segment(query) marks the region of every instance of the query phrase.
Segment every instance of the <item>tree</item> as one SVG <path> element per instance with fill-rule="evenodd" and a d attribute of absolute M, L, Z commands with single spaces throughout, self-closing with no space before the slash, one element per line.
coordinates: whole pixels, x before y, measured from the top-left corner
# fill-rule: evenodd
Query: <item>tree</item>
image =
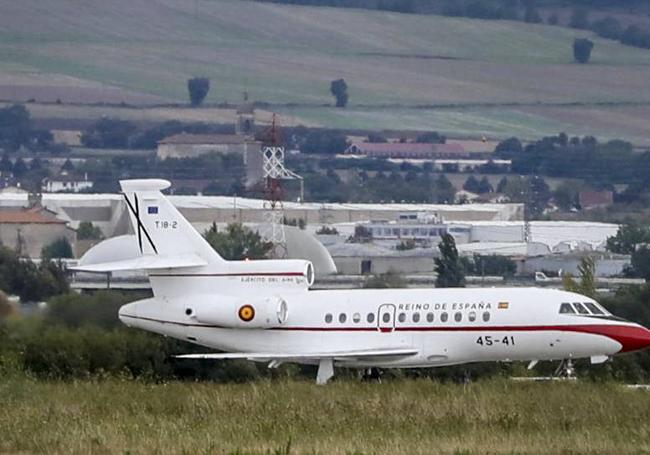
<path fill-rule="evenodd" d="M 573 45 L 573 52 L 575 61 L 584 64 L 588 63 L 589 59 L 590 59 L 592 50 L 595 44 L 590 40 L 586 38 L 575 38 Z"/>
<path fill-rule="evenodd" d="M 466 180 L 464 184 L 463 185 L 463 189 L 466 191 L 474 193 L 478 193 L 479 191 L 479 182 L 474 175 L 470 175 Z"/>
<path fill-rule="evenodd" d="M 553 198 L 557 206 L 564 211 L 568 211 L 574 208 L 578 205 L 578 196 L 581 189 L 581 185 L 567 181 L 564 181 L 558 186 L 553 194 Z"/>
<path fill-rule="evenodd" d="M 336 107 L 345 107 L 348 101 L 347 84 L 344 79 L 332 80 L 330 87 L 330 91 L 336 99 Z"/>
<path fill-rule="evenodd" d="M 558 25 L 559 21 L 559 17 L 557 13 L 555 12 L 554 12 L 548 17 L 547 22 L 550 25 Z"/>
<path fill-rule="evenodd" d="M 434 196 L 433 200 L 437 203 L 446 203 L 448 204 L 453 202 L 455 197 L 456 192 L 455 188 L 448 178 L 444 174 L 440 174 L 438 178 L 434 182 Z"/>
<path fill-rule="evenodd" d="M 64 269 L 58 263 L 43 259 L 38 267 L 29 259 L 21 258 L 11 249 L 0 246 L 0 289 L 12 294 L 18 295 L 23 302 L 41 301 L 55 295 L 68 292 L 69 288 Z"/>
<path fill-rule="evenodd" d="M 623 28 L 620 23 L 615 17 L 608 16 L 593 23 L 591 28 L 597 35 L 604 38 L 613 39 L 620 39 L 623 33 Z"/>
<path fill-rule="evenodd" d="M 396 250 L 400 251 L 404 251 L 411 250 L 416 248 L 416 243 L 414 239 L 410 238 L 409 239 L 401 240 L 399 244 L 396 245 Z"/>
<path fill-rule="evenodd" d="M 440 257 L 434 259 L 435 267 L 435 271 L 437 275 L 436 282 L 436 287 L 464 287 L 465 281 L 465 272 L 463 267 L 456 247 L 454 238 L 449 233 L 444 233 L 438 246 L 440 253 Z"/>
<path fill-rule="evenodd" d="M 8 154 L 6 152 L 0 160 L 0 172 L 12 172 L 13 168 L 13 164 L 10 159 Z"/>
<path fill-rule="evenodd" d="M 536 217 L 543 213 L 548 205 L 551 195 L 550 189 L 544 179 L 540 176 L 529 176 L 526 180 L 530 190 L 529 196 L 526 202 L 530 215 Z"/>
<path fill-rule="evenodd" d="M 493 254 L 491 255 L 474 255 L 471 261 L 466 261 L 467 272 L 477 276 L 493 276 L 512 277 L 516 272 L 516 263 L 509 257 Z"/>
<path fill-rule="evenodd" d="M 434 131 L 435 132 L 428 132 L 418 135 L 416 139 L 416 143 L 425 143 L 444 144 L 446 141 L 446 136 L 440 134 Z"/>
<path fill-rule="evenodd" d="M 64 163 L 61 168 L 62 171 L 73 172 L 75 171 L 75 167 L 74 165 L 68 157 Z"/>
<path fill-rule="evenodd" d="M 524 22 L 529 23 L 541 23 L 542 19 L 537 9 L 535 0 L 525 0 Z"/>
<path fill-rule="evenodd" d="M 20 146 L 28 143 L 32 134 L 32 123 L 29 112 L 23 105 L 17 104 L 0 109 L 0 146 L 9 150 L 17 150 Z"/>
<path fill-rule="evenodd" d="M 499 193 L 503 193 L 505 190 L 508 184 L 508 180 L 505 176 L 501 178 L 497 185 L 496 192 Z"/>
<path fill-rule="evenodd" d="M 580 276 L 580 283 L 577 283 L 571 274 L 565 274 L 563 278 L 563 283 L 565 290 L 578 293 L 595 299 L 596 291 L 596 280 L 595 276 L 596 270 L 596 263 L 594 258 L 590 256 L 586 256 L 581 259 L 578 269 Z"/>
<path fill-rule="evenodd" d="M 204 236 L 208 242 L 224 259 L 229 260 L 261 259 L 265 258 L 272 248 L 272 244 L 262 240 L 260 235 L 239 223 L 230 223 L 226 228 L 225 232 L 218 232 L 216 224 L 213 224 L 210 229 L 205 232 Z"/>
<path fill-rule="evenodd" d="M 520 140 L 514 136 L 499 143 L 496 147 L 494 152 L 497 157 L 504 159 L 511 159 L 523 153 L 523 146 Z"/>
<path fill-rule="evenodd" d="M 85 130 L 81 138 L 82 144 L 87 147 L 98 148 L 129 148 L 130 137 L 137 131 L 137 126 L 131 122 L 117 119 L 107 118 L 102 118 Z"/>
<path fill-rule="evenodd" d="M 369 133 L 368 135 L 367 142 L 372 143 L 387 143 L 388 141 L 384 134 L 380 132 L 381 133 Z"/>
<path fill-rule="evenodd" d="M 210 79 L 206 77 L 192 77 L 194 78 L 188 79 L 187 84 L 189 95 L 191 105 L 195 107 L 200 105 L 206 97 L 210 89 Z"/>
<path fill-rule="evenodd" d="M 72 258 L 74 257 L 71 245 L 67 239 L 62 237 L 43 247 L 41 254 L 41 258 L 45 260 L 65 258 Z"/>
<path fill-rule="evenodd" d="M 13 173 L 15 177 L 19 178 L 23 176 L 27 172 L 28 168 L 24 161 L 21 157 L 20 157 L 15 160 L 13 167 Z"/>
<path fill-rule="evenodd" d="M 483 194 L 495 192 L 493 187 L 485 175 L 480 181 L 478 184 L 477 190 L 478 194 Z"/>
<path fill-rule="evenodd" d="M 631 260 L 631 265 L 636 275 L 646 280 L 646 282 L 650 282 L 650 249 L 647 245 L 643 245 L 632 253 Z"/>
<path fill-rule="evenodd" d="M 627 223 L 620 226 L 615 236 L 607 238 L 606 248 L 608 251 L 619 254 L 632 254 L 636 250 L 636 246 L 640 244 L 650 243 L 650 228 L 633 223 Z"/>
<path fill-rule="evenodd" d="M 77 238 L 80 240 L 98 240 L 103 237 L 102 232 L 100 228 L 93 225 L 92 222 L 84 221 L 79 224 L 77 231 Z"/>
<path fill-rule="evenodd" d="M 372 234 L 369 229 L 362 225 L 356 225 L 354 229 L 354 233 L 352 237 L 347 240 L 354 243 L 366 243 L 372 240 Z"/>
<path fill-rule="evenodd" d="M 589 27 L 588 10 L 582 8 L 578 8 L 573 10 L 569 23 L 570 27 L 578 29 L 588 29 Z"/>

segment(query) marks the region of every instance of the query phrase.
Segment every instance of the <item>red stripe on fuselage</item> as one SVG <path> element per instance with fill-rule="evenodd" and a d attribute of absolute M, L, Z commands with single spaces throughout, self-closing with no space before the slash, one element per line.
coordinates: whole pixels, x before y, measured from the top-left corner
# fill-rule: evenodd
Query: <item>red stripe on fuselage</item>
<path fill-rule="evenodd" d="M 256 272 L 250 273 L 219 273 L 181 274 L 151 274 L 148 276 L 159 277 L 230 277 L 253 276 L 304 276 L 304 272 Z"/>
<path fill-rule="evenodd" d="M 622 345 L 621 352 L 629 352 L 644 349 L 650 346 L 650 331 L 643 327 L 632 325 L 585 324 L 578 325 L 547 325 L 505 326 L 455 326 L 445 327 L 437 326 L 383 327 L 379 328 L 375 326 L 371 327 L 302 327 L 294 326 L 269 328 L 268 330 L 322 332 L 413 332 L 486 332 L 495 331 L 512 332 L 516 331 L 527 332 L 555 331 L 580 333 L 604 336 L 618 342 Z M 169 321 L 123 314 L 122 316 L 134 319 L 139 319 L 168 324 L 173 324 L 190 327 L 230 329 L 226 327 L 213 325 Z"/>

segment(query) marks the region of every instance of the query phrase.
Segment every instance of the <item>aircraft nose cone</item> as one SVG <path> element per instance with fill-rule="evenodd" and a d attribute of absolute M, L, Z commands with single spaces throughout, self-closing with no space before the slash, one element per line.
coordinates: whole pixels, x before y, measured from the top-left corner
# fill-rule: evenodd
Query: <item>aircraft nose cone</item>
<path fill-rule="evenodd" d="M 135 324 L 137 316 L 137 303 L 130 303 L 125 305 L 121 306 L 118 312 L 118 316 L 121 322 L 126 325 L 131 327 Z"/>
<path fill-rule="evenodd" d="M 640 326 L 621 326 L 612 337 L 622 344 L 621 352 L 629 352 L 641 350 L 650 347 L 650 331 L 644 327 Z"/>

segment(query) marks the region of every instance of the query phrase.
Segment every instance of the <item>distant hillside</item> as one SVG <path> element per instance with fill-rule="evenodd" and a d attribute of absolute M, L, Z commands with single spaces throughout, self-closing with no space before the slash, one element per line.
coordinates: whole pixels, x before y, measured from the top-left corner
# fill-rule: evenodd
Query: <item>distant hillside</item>
<path fill-rule="evenodd" d="M 82 86 L 89 102 L 101 97 L 110 85 L 126 92 L 111 92 L 111 100 L 118 101 L 138 94 L 160 100 L 187 100 L 186 80 L 195 74 L 210 77 L 212 87 L 206 102 L 238 101 L 246 90 L 252 99 L 276 103 L 297 103 L 298 107 L 311 109 L 333 102 L 328 88 L 331 80 L 344 77 L 349 87 L 351 109 L 362 110 L 361 116 L 342 110 L 313 117 L 315 121 L 325 121 L 334 114 L 337 122 L 358 123 L 366 110 L 378 109 L 384 117 L 390 114 L 390 106 L 408 109 L 417 106 L 497 107 L 501 105 L 611 104 L 650 103 L 650 51 L 623 46 L 613 41 L 596 38 L 590 32 L 510 21 L 488 21 L 351 9 L 297 6 L 230 0 L 85 0 L 25 0 L 3 3 L 0 19 L 0 99 L 54 99 L 83 101 L 77 91 Z M 596 43 L 590 65 L 573 64 L 571 46 L 575 37 L 589 36 Z M 424 120 L 417 127 L 436 125 Z"/>

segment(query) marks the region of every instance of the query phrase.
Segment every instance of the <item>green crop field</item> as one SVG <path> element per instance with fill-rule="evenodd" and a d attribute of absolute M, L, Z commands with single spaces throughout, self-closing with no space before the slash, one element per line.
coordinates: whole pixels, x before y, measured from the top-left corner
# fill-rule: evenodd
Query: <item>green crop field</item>
<path fill-rule="evenodd" d="M 439 129 L 455 135 L 494 133 L 500 137 L 531 131 L 530 138 L 540 131 L 589 132 L 589 119 L 594 116 L 607 117 L 611 110 L 603 102 L 625 107 L 629 103 L 650 104 L 650 51 L 626 46 L 572 29 L 507 21 L 488 21 L 361 10 L 280 5 L 236 0 L 75 1 L 71 0 L 26 0 L 18 2 L 2 1 L 0 20 L 0 99 L 74 100 L 151 102 L 186 100 L 186 79 L 196 74 L 211 77 L 212 86 L 207 102 L 237 101 L 246 90 L 254 100 L 305 105 L 305 119 L 327 126 L 348 124 L 373 128 L 398 125 L 406 129 Z M 565 116 L 560 121 L 554 112 L 521 114 L 504 105 L 515 103 L 524 106 L 577 104 L 596 107 L 592 116 Z M 333 102 L 328 88 L 331 80 L 342 77 L 349 83 L 350 111 L 345 114 L 318 107 Z M 589 65 L 573 64 L 571 46 L 574 38 L 588 36 L 596 43 Z M 497 106 L 483 111 L 423 112 L 412 107 L 419 105 L 449 105 L 465 107 L 487 104 Z M 646 136 L 646 131 L 630 130 L 621 122 L 610 127 L 612 135 Z"/>
<path fill-rule="evenodd" d="M 340 381 L 324 386 L 298 381 L 261 381 L 242 384 L 225 384 L 172 382 L 158 384 L 115 379 L 107 380 L 64 382 L 37 381 L 23 378 L 0 378 L 0 452 L 7 453 L 271 453 L 320 454 L 343 453 L 368 454 L 579 453 L 618 454 L 650 452 L 650 391 L 628 389 L 619 384 L 583 382 L 569 383 L 516 383 L 505 379 L 482 381 L 464 386 L 420 380 L 397 380 L 374 384 Z"/>

